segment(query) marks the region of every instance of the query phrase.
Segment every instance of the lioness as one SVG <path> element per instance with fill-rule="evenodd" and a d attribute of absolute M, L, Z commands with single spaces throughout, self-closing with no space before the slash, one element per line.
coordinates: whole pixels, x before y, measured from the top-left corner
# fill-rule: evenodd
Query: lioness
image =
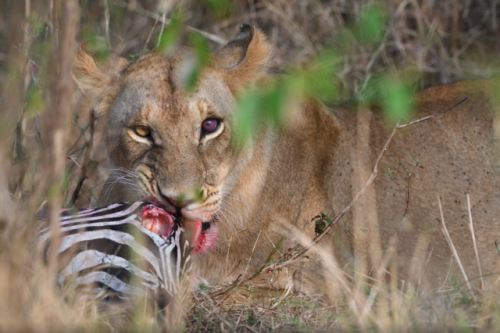
<path fill-rule="evenodd" d="M 347 105 L 330 110 L 317 100 L 311 99 L 303 102 L 300 109 L 278 130 L 270 126 L 259 130 L 243 148 L 234 143 L 233 132 L 236 95 L 267 77 L 272 49 L 264 35 L 252 26 L 242 24 L 240 35 L 211 57 L 211 63 L 203 72 L 194 92 L 188 94 L 183 89 L 180 77 L 191 54 L 190 49 L 184 48 L 167 55 L 148 53 L 132 61 L 117 59 L 108 70 L 100 69 L 91 56 L 81 49 L 78 55 L 74 73 L 80 87 L 89 98 L 98 114 L 108 116 L 105 138 L 107 152 L 113 173 L 106 183 L 99 199 L 99 205 L 138 199 L 155 202 L 186 220 L 203 222 L 198 251 L 211 253 L 197 255 L 195 265 L 199 275 L 211 282 L 230 281 L 239 275 L 260 268 L 282 237 L 286 239 L 279 250 L 282 254 L 289 245 L 299 240 L 305 242 L 315 236 L 315 224 L 310 220 L 320 212 L 333 217 L 354 197 L 370 174 L 377 158 L 393 127 L 384 123 L 376 103 L 366 107 Z M 398 272 L 400 278 L 440 287 L 449 279 L 464 280 L 443 234 L 437 197 L 441 198 L 447 228 L 469 280 L 479 276 L 469 224 L 466 194 L 470 195 L 476 242 L 483 273 L 500 272 L 496 265 L 500 257 L 495 248 L 495 239 L 500 236 L 500 164 L 495 131 L 499 125 L 492 97 L 500 81 L 469 81 L 428 89 L 415 96 L 416 119 L 439 113 L 464 98 L 469 99 L 445 114 L 398 130 L 380 162 L 378 177 L 361 198 L 321 243 L 322 249 L 335 256 L 344 267 L 353 267 L 352 261 L 367 271 L 377 269 L 390 240 L 398 233 L 404 212 L 409 208 L 397 243 Z M 301 272 L 308 272 L 321 266 L 312 259 Z M 322 289 L 321 284 L 314 282 L 309 290 Z M 312 278 L 295 287 L 303 289 Z"/>

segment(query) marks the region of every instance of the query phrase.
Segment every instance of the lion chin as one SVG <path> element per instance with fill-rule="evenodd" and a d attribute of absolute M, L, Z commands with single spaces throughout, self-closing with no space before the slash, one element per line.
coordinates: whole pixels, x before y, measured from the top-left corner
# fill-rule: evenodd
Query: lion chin
<path fill-rule="evenodd" d="M 81 48 L 77 56 L 74 72 L 77 83 L 88 98 L 96 115 L 106 119 L 105 146 L 112 172 L 96 204 L 102 206 L 115 202 L 132 201 L 140 192 L 161 201 L 167 211 L 174 212 L 187 222 L 196 224 L 197 242 L 194 259 L 194 270 L 211 283 L 232 281 L 241 274 L 258 270 L 273 253 L 277 257 L 296 243 L 306 244 L 315 237 L 315 223 L 310 220 L 320 213 L 333 217 L 343 210 L 370 176 L 393 126 L 384 122 L 383 102 L 345 103 L 330 109 L 315 98 L 307 98 L 300 102 L 279 129 L 265 125 L 253 133 L 247 144 L 235 146 L 236 112 L 237 96 L 266 80 L 274 81 L 282 78 L 270 73 L 272 48 L 263 33 L 250 25 L 242 25 L 238 36 L 219 51 L 211 55 L 211 61 L 200 74 L 196 89 L 185 93 L 182 75 L 193 56 L 193 49 L 182 48 L 167 54 L 149 52 L 131 61 L 112 57 L 109 66 L 98 66 L 94 58 Z M 449 261 L 453 254 L 444 235 L 438 201 L 439 196 L 448 230 L 459 255 L 463 269 L 472 276 L 479 275 L 469 223 L 466 194 L 470 196 L 475 234 L 483 275 L 496 279 L 500 268 L 494 243 L 500 236 L 500 151 L 498 144 L 500 118 L 497 110 L 499 79 L 486 81 L 465 81 L 451 85 L 430 88 L 413 96 L 414 120 L 438 114 L 467 96 L 468 100 L 444 114 L 398 130 L 380 162 L 378 175 L 355 204 L 308 255 L 309 259 L 294 263 L 274 277 L 282 288 L 292 281 L 294 290 L 309 293 L 324 293 L 342 268 L 351 276 L 381 271 L 389 245 L 399 235 L 394 260 L 398 278 L 419 286 L 440 287 L 450 279 L 459 283 L 463 280 L 459 267 Z M 410 187 L 411 200 L 407 199 L 406 187 Z M 411 184 L 408 179 L 408 170 L 412 171 Z M 217 214 L 217 221 L 206 224 Z"/>

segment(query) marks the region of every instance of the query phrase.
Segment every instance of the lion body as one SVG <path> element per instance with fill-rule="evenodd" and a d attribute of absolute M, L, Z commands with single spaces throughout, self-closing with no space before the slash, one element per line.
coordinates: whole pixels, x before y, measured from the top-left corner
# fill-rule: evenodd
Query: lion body
<path fill-rule="evenodd" d="M 343 267 L 354 260 L 368 271 L 378 267 L 391 239 L 396 236 L 402 223 L 396 252 L 399 278 L 435 287 L 442 286 L 447 278 L 463 281 L 462 276 L 442 231 L 438 195 L 441 201 L 448 231 L 469 279 L 476 279 L 479 275 L 469 223 L 466 194 L 470 195 L 477 247 L 484 275 L 496 272 L 499 257 L 494 243 L 499 236 L 500 194 L 498 190 L 500 173 L 499 151 L 495 131 L 498 121 L 492 98 L 500 81 L 487 81 L 469 81 L 427 89 L 415 97 L 417 107 L 415 119 L 438 114 L 467 96 L 468 100 L 443 115 L 398 130 L 378 165 L 379 173 L 375 180 L 327 238 L 322 240 L 326 249 L 335 252 Z M 322 105 L 310 103 L 304 107 L 304 118 L 270 140 L 265 140 L 232 192 L 232 196 L 242 200 L 231 202 L 232 214 L 242 221 L 245 229 L 237 234 L 230 229 L 221 235 L 221 244 L 216 252 L 200 260 L 203 274 L 213 281 L 228 276 L 232 280 L 244 272 L 258 269 L 266 259 L 282 236 L 297 240 L 297 231 L 310 240 L 315 234 L 311 218 L 322 212 L 333 218 L 351 201 L 371 174 L 377 159 L 393 128 L 384 123 L 376 105 L 369 105 L 375 109 L 367 110 L 357 104 L 328 110 Z M 415 171 L 410 182 L 410 199 L 407 203 L 407 172 Z M 388 175 L 388 168 L 393 169 L 394 181 Z M 403 222 L 403 216 L 408 205 L 408 211 Z M 419 160 L 417 168 L 414 158 Z M 251 256 L 250 267 L 246 267 Z"/>
<path fill-rule="evenodd" d="M 115 175 L 108 180 L 102 192 L 99 204 L 129 200 L 135 196 L 160 202 L 182 214 L 186 219 L 209 221 L 216 215 L 219 231 L 217 248 L 210 253 L 196 257 L 195 271 L 210 282 L 232 281 L 241 274 L 259 269 L 280 240 L 284 238 L 280 253 L 296 242 L 307 243 L 315 236 L 315 225 L 310 220 L 319 213 L 334 217 L 349 203 L 370 175 L 377 159 L 392 130 L 383 120 L 378 105 L 344 105 L 329 109 L 316 100 L 305 101 L 280 130 L 270 127 L 260 128 L 249 145 L 236 149 L 230 132 L 234 118 L 235 94 L 264 76 L 270 49 L 259 31 L 246 27 L 242 34 L 213 58 L 213 65 L 205 70 L 194 93 L 185 95 L 179 82 L 179 70 L 190 51 L 182 51 L 170 56 L 146 55 L 131 63 L 118 66 L 121 70 L 103 74 L 83 52 L 77 62 L 77 76 L 83 91 L 92 92 L 91 98 L 97 111 L 108 116 L 106 147 Z M 468 100 L 442 115 L 398 130 L 378 165 L 379 173 L 374 182 L 321 243 L 316 256 L 323 258 L 323 266 L 316 261 L 294 264 L 295 269 L 320 272 L 319 277 L 307 279 L 296 287 L 319 292 L 323 287 L 317 281 L 332 272 L 324 267 L 330 256 L 337 259 L 342 269 L 347 267 L 369 271 L 379 268 L 385 253 L 401 226 L 396 252 L 399 278 L 433 286 L 442 286 L 448 278 L 463 280 L 457 265 L 451 262 L 452 253 L 443 233 L 438 201 L 440 197 L 448 231 L 469 279 L 479 276 L 470 229 L 466 194 L 470 195 L 477 248 L 484 274 L 497 272 L 498 255 L 494 241 L 499 237 L 500 197 L 500 162 L 495 130 L 500 128 L 494 98 L 499 80 L 486 81 L 470 81 L 427 89 L 415 96 L 416 119 L 438 114 L 467 96 Z M 199 135 L 201 123 L 207 119 L 221 119 L 223 128 L 207 135 Z M 131 188 L 127 182 L 120 182 L 120 172 L 133 173 L 138 183 Z M 152 137 L 139 137 L 132 129 L 139 124 L 151 129 Z M 201 190 L 201 201 L 196 201 L 190 193 L 197 187 Z M 296 273 L 292 279 L 302 280 Z M 386 172 L 392 170 L 393 180 Z"/>

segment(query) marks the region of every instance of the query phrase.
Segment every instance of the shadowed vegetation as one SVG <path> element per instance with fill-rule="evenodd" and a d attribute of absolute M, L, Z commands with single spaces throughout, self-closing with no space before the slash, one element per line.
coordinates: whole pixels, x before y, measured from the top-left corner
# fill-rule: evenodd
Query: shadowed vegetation
<path fill-rule="evenodd" d="M 195 50 L 181 78 L 187 91 L 195 89 L 200 73 L 210 62 L 208 50 L 217 50 L 236 35 L 241 22 L 253 24 L 266 33 L 274 49 L 273 79 L 238 95 L 237 137 L 244 141 L 257 131 L 261 122 L 282 125 L 295 105 L 307 97 L 317 97 L 330 106 L 346 101 L 365 103 L 384 98 L 384 118 L 393 123 L 411 121 L 412 93 L 433 86 L 469 79 L 496 77 L 500 72 L 500 10 L 495 0 L 447 1 L 377 1 L 227 0 L 189 1 L 147 0 L 6 0 L 1 3 L 0 22 L 0 235 L 0 329 L 6 330 L 112 331 L 113 320 L 96 312 L 84 313 L 72 307 L 70 290 L 60 291 L 53 287 L 54 275 L 34 254 L 31 246 L 38 226 L 36 219 L 40 211 L 46 210 L 49 221 L 54 221 L 61 207 L 88 207 L 94 204 L 109 173 L 102 141 L 104 121 L 94 118 L 89 101 L 74 83 L 71 71 L 77 47 L 83 40 L 104 68 L 113 64 L 118 55 L 130 60 L 153 50 L 167 54 L 180 45 L 191 45 Z M 309 331 L 497 331 L 500 325 L 499 292 L 498 283 L 483 290 L 477 287 L 478 277 L 474 281 L 473 292 L 450 276 L 448 286 L 424 295 L 417 286 L 398 281 L 389 263 L 387 276 L 371 276 L 361 286 L 347 276 L 349 289 L 340 286 L 339 298 L 331 305 L 321 296 L 292 295 L 284 285 L 269 291 L 269 276 L 259 275 L 245 285 L 212 297 L 211 293 L 223 290 L 228 286 L 205 287 L 185 301 L 182 330 L 190 332 L 209 331 L 241 331 L 248 332 L 278 330 Z M 137 305 L 125 330 L 155 330 L 160 324 L 151 320 L 151 311 Z M 319 234 L 332 220 L 320 214 L 316 222 Z M 407 184 L 389 171 L 389 179 Z M 407 175 L 409 179 L 414 166 L 408 166 Z M 287 274 L 284 268 L 277 274 Z"/>

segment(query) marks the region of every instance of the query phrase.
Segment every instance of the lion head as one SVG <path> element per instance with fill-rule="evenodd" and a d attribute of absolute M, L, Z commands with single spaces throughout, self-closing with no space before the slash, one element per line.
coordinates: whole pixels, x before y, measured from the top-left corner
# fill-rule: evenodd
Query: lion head
<path fill-rule="evenodd" d="M 241 25 L 239 36 L 230 42 L 218 53 L 210 55 L 210 63 L 201 73 L 195 89 L 189 93 L 183 88 L 182 73 L 192 58 L 193 50 L 185 47 L 169 54 L 147 53 L 130 62 L 122 58 L 115 60 L 107 70 L 100 69 L 93 58 L 81 47 L 77 57 L 74 72 L 78 85 L 91 102 L 97 116 L 106 116 L 105 145 L 109 162 L 113 171 L 103 191 L 99 204 L 138 199 L 158 203 L 168 211 L 177 213 L 187 221 L 209 222 L 214 220 L 225 193 L 229 193 L 245 163 L 245 154 L 251 154 L 251 149 L 233 149 L 232 127 L 234 123 L 235 94 L 252 85 L 266 73 L 271 53 L 271 48 L 260 31 L 249 25 Z"/>

